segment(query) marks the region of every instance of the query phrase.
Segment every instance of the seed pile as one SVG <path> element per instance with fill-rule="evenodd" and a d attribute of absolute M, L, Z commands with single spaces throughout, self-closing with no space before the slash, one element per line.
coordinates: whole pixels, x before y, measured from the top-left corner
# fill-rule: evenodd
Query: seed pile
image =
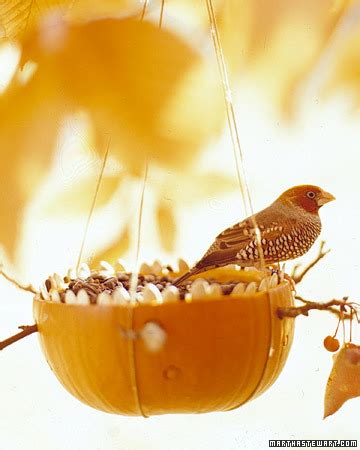
<path fill-rule="evenodd" d="M 96 300 L 99 294 L 106 294 L 113 295 L 115 291 L 119 292 L 123 292 L 125 301 L 127 296 L 123 290 L 129 293 L 130 287 L 130 281 L 131 273 L 124 273 L 120 272 L 110 277 L 106 277 L 106 275 L 98 274 L 93 274 L 85 279 L 80 279 L 80 278 L 73 280 L 69 283 L 68 290 L 72 290 L 74 294 L 78 294 L 81 289 L 85 290 L 89 297 L 91 303 L 96 303 Z M 144 291 L 145 287 L 154 286 L 161 292 L 168 286 L 172 286 L 172 280 L 167 276 L 160 276 L 152 274 L 146 275 L 138 274 L 137 293 L 139 294 Z"/>
<path fill-rule="evenodd" d="M 188 301 L 224 295 L 230 296 L 260 292 L 274 287 L 283 280 L 283 273 L 269 270 L 270 275 L 257 282 L 253 281 L 245 283 L 234 280 L 219 282 L 214 279 L 208 279 L 198 278 L 193 281 L 188 280 L 183 286 L 175 287 L 172 283 L 177 277 L 170 266 L 161 266 L 157 261 L 151 266 L 142 266 L 143 272 L 139 274 L 135 298 L 139 303 L 159 303 L 177 301 Z M 104 264 L 105 270 L 93 272 L 86 266 L 82 266 L 82 276 L 62 278 L 55 274 L 47 279 L 41 290 L 41 299 L 71 304 L 127 304 L 130 299 L 130 282 L 131 274 L 123 270 L 115 272 L 113 267 L 108 264 Z"/>

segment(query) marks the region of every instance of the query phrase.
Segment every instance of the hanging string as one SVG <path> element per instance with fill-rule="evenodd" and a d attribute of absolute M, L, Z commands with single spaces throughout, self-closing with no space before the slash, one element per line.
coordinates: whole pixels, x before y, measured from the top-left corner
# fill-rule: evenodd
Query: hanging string
<path fill-rule="evenodd" d="M 128 329 L 135 333 L 134 326 L 134 306 L 137 300 L 136 296 L 138 281 L 139 267 L 139 257 L 141 241 L 141 236 L 144 202 L 148 173 L 148 157 L 145 161 L 145 166 L 142 184 L 139 208 L 138 217 L 138 221 L 136 230 L 135 259 L 133 269 L 130 276 L 130 285 L 129 289 L 131 305 L 128 308 Z M 135 341 L 133 338 L 128 338 L 128 347 L 130 363 L 129 367 L 130 369 L 131 384 L 136 405 L 139 412 L 143 417 L 147 417 L 144 412 L 142 406 L 138 386 L 138 381 L 136 369 L 136 364 Z"/>
<path fill-rule="evenodd" d="M 76 274 L 78 274 L 79 269 L 81 262 L 86 241 L 88 233 L 90 223 L 92 218 L 96 203 L 100 187 L 108 157 L 111 139 L 109 138 L 107 147 L 103 158 L 101 167 L 100 172 L 98 178 L 96 187 L 91 206 L 86 223 L 82 241 L 80 249 L 76 266 Z"/>
<path fill-rule="evenodd" d="M 213 7 L 212 0 L 205 0 L 208 14 L 212 39 L 216 54 L 217 62 L 221 77 L 223 92 L 226 108 L 227 120 L 230 132 L 235 161 L 237 176 L 240 190 L 246 214 L 250 218 L 255 234 L 255 239 L 259 255 L 261 269 L 264 270 L 265 266 L 264 256 L 261 241 L 261 234 L 254 215 L 253 208 L 245 172 L 243 154 L 241 146 L 236 118 L 232 100 L 232 94 L 227 69 L 217 25 L 216 18 Z"/>
<path fill-rule="evenodd" d="M 136 231 L 135 258 L 133 270 L 131 275 L 130 284 L 130 297 L 132 302 L 136 302 L 136 291 L 138 282 L 138 278 L 139 268 L 138 270 L 139 262 L 139 258 L 141 242 L 142 223 L 143 217 L 143 213 L 145 193 L 148 175 L 148 158 L 146 157 L 141 191 L 139 208 L 138 215 L 138 219 Z"/>
<path fill-rule="evenodd" d="M 130 279 L 130 285 L 129 290 L 131 302 L 136 303 L 136 294 L 138 282 L 139 267 L 139 260 L 141 241 L 142 222 L 143 216 L 143 212 L 145 192 L 147 182 L 148 172 L 148 156 L 145 160 L 145 165 L 142 183 L 138 215 L 138 218 L 136 230 L 135 256 L 133 268 Z M 140 19 L 143 22 L 148 4 L 148 0 L 144 0 L 142 12 Z M 162 20 L 162 18 L 160 18 L 159 23 L 159 27 Z M 160 14 L 161 17 L 163 12 L 163 7 Z"/>
<path fill-rule="evenodd" d="M 145 166 L 142 184 L 136 231 L 135 258 L 133 268 L 130 277 L 130 285 L 129 290 L 131 303 L 127 309 L 128 313 L 128 328 L 133 333 L 135 333 L 134 326 L 134 307 L 137 301 L 136 296 L 138 281 L 139 267 L 139 259 L 141 240 L 141 236 L 145 191 L 147 182 L 148 172 L 148 160 L 146 156 Z M 131 386 L 134 394 L 134 398 L 138 411 L 143 417 L 147 417 L 143 410 L 139 392 L 136 365 L 135 338 L 130 337 L 128 340 L 128 348 L 130 364 L 129 363 L 131 382 Z"/>
<path fill-rule="evenodd" d="M 159 21 L 159 28 L 162 28 L 163 17 L 164 9 L 165 0 L 161 0 L 160 10 Z"/>
<path fill-rule="evenodd" d="M 148 4 L 148 0 L 144 0 L 143 6 L 140 18 L 140 22 L 141 21 L 144 19 L 146 12 Z"/>
<path fill-rule="evenodd" d="M 128 308 L 128 326 L 131 331 L 135 333 L 134 326 L 134 306 L 136 302 L 136 295 L 138 282 L 139 266 L 139 259 L 141 242 L 141 238 L 143 214 L 145 194 L 148 176 L 148 158 L 146 155 L 145 164 L 141 190 L 136 232 L 135 255 L 133 269 L 130 276 L 130 285 L 129 289 L 131 305 Z M 128 341 L 128 347 L 130 364 L 129 366 L 130 370 L 131 384 L 134 395 L 134 399 L 139 412 L 143 417 L 147 417 L 143 410 L 138 387 L 138 381 L 136 367 L 135 340 L 130 338 Z M 140 20 L 142 21 L 145 17 L 148 0 L 144 0 L 143 8 Z"/>

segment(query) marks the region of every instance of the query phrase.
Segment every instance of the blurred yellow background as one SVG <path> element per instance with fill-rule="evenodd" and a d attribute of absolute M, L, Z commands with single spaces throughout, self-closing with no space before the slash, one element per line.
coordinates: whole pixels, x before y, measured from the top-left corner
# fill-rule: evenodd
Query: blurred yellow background
<path fill-rule="evenodd" d="M 69 1 L 39 2 L 33 10 L 29 2 L 6 2 L 0 6 L 0 151 L 1 163 L 0 242 L 4 244 L 4 263 L 36 286 L 52 272 L 64 273 L 76 262 L 103 155 L 109 142 L 110 156 L 87 238 L 84 258 L 92 264 L 121 257 L 133 268 L 135 233 L 145 161 L 149 162 L 143 221 L 140 260 L 150 262 L 156 259 L 175 265 L 178 256 L 195 263 L 222 229 L 242 219 L 245 213 L 237 183 L 233 152 L 226 123 L 221 81 L 211 40 L 205 2 L 170 0 L 164 2 L 162 30 L 158 26 L 161 2 L 149 2 L 143 22 L 141 1 L 97 2 L 81 0 L 72 9 Z M 335 195 L 337 200 L 321 210 L 323 238 L 332 250 L 299 286 L 304 298 L 325 300 L 346 295 L 359 299 L 360 213 L 359 209 L 360 125 L 359 105 L 360 81 L 360 4 L 354 1 L 217 0 L 214 5 L 230 77 L 235 110 L 254 210 L 263 209 L 288 187 L 304 183 L 316 184 Z M 333 358 L 322 347 L 322 339 L 336 328 L 335 317 L 314 311 L 309 318 L 298 318 L 295 342 L 288 363 L 276 384 L 262 397 L 236 411 L 198 416 L 171 416 L 143 419 L 109 416 L 85 407 L 66 393 L 51 374 L 34 335 L 1 353 L 0 363 L 3 416 L 0 425 L 0 448 L 61 450 L 160 449 L 185 450 L 267 448 L 267 439 L 357 439 L 359 399 L 350 400 L 338 413 L 322 422 L 323 394 Z M 0 279 L 0 339 L 12 334 L 17 325 L 32 323 L 31 298 Z M 303 261 L 317 254 L 315 246 Z"/>

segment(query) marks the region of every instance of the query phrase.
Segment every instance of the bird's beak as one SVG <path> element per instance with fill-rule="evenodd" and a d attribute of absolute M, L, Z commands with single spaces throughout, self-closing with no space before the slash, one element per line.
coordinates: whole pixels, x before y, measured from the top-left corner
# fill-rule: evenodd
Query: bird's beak
<path fill-rule="evenodd" d="M 335 200 L 335 197 L 331 194 L 327 192 L 323 191 L 320 197 L 318 198 L 317 202 L 319 206 L 323 206 L 325 204 L 334 200 Z"/>

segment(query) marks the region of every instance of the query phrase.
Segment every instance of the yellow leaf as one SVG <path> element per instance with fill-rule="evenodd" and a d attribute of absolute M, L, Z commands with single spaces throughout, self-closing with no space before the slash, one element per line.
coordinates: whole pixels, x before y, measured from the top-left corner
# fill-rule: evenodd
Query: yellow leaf
<path fill-rule="evenodd" d="M 265 2 L 261 0 L 255 0 L 251 2 L 240 2 L 233 0 L 227 3 L 228 12 L 226 21 L 227 31 L 228 55 L 233 67 L 235 67 L 240 54 L 244 55 L 243 64 L 246 64 L 255 80 L 275 103 L 285 115 L 291 115 L 295 98 L 295 90 L 310 72 L 318 60 L 350 2 L 346 0 L 335 1 L 329 0 L 305 0 L 301 1 L 293 0 L 272 0 Z M 244 11 L 244 3 L 249 10 L 244 14 L 248 19 L 247 34 L 243 40 L 243 31 L 236 20 Z"/>
<path fill-rule="evenodd" d="M 63 13 L 70 7 L 73 2 L 72 0 L 4 0 L 0 6 L 0 29 L 2 32 L 1 38 L 11 39 L 19 37 L 25 30 L 32 27 L 44 13 L 49 11 L 54 8 Z"/>
<path fill-rule="evenodd" d="M 113 265 L 117 260 L 125 255 L 129 251 L 131 240 L 130 230 L 129 226 L 126 226 L 125 229 L 122 229 L 116 241 L 110 244 L 103 250 L 95 255 L 95 256 L 91 261 L 91 267 L 99 267 L 101 261 L 106 261 Z"/>
<path fill-rule="evenodd" d="M 61 32 L 54 33 L 54 23 L 50 22 L 26 34 L 22 43 L 22 59 L 20 67 L 27 61 L 34 60 L 33 71 L 25 81 L 19 70 L 0 100 L 0 146 L 4 161 L 2 169 L 7 178 L 6 198 L 0 206 L 0 212 L 5 218 L 1 227 L 0 240 L 13 255 L 24 208 L 32 196 L 50 161 L 59 130 L 65 118 L 80 111 L 88 117 L 94 135 L 96 151 L 102 152 L 111 140 L 110 154 L 118 158 L 124 169 L 137 176 L 142 173 L 144 161 L 148 156 L 154 165 L 169 167 L 176 171 L 185 169 L 194 161 L 212 134 L 218 131 L 223 120 L 223 105 L 220 112 L 215 108 L 210 122 L 213 126 L 201 125 L 201 106 L 194 108 L 189 94 L 189 103 L 181 106 L 182 115 L 187 118 L 190 128 L 182 120 L 178 129 L 173 114 L 167 114 L 170 104 L 176 105 L 175 98 L 183 93 L 183 80 L 187 73 L 197 67 L 201 67 L 203 59 L 194 49 L 169 31 L 160 29 L 154 24 L 139 21 L 137 17 L 124 19 L 104 19 L 81 24 L 61 25 Z M 211 109 L 211 102 L 203 102 L 204 118 L 206 111 Z M 199 96 L 204 98 L 208 85 Z M 199 82 L 196 89 L 202 89 Z"/>
<path fill-rule="evenodd" d="M 157 208 L 156 215 L 160 239 L 164 250 L 170 253 L 174 251 L 176 238 L 177 228 L 176 220 L 174 212 L 174 205 L 169 201 L 161 200 Z"/>
<path fill-rule="evenodd" d="M 360 32 L 356 30 L 340 43 L 337 49 L 337 55 L 334 69 L 332 73 L 325 89 L 326 93 L 331 94 L 338 90 L 343 90 L 351 94 L 355 107 L 359 107 L 360 103 L 360 36 Z"/>
<path fill-rule="evenodd" d="M 165 172 L 152 167 L 151 172 L 152 175 L 150 181 L 153 187 L 159 192 L 159 196 L 165 201 L 172 203 L 173 207 L 176 207 L 193 204 L 204 199 L 222 195 L 229 192 L 233 191 L 238 188 L 236 176 L 232 177 L 218 173 L 201 173 L 189 170 L 185 173 L 176 173 L 171 171 Z"/>
<path fill-rule="evenodd" d="M 94 195 L 97 182 L 98 173 L 93 172 L 92 176 L 87 176 L 77 180 L 73 183 L 64 187 L 64 188 L 53 194 L 50 204 L 45 207 L 44 212 L 46 215 L 53 216 L 60 215 L 62 216 L 69 215 L 73 216 L 87 214 L 90 209 Z M 105 205 L 109 202 L 119 186 L 122 180 L 121 176 L 117 175 L 104 175 L 101 181 L 100 188 L 96 200 L 95 208 L 99 208 Z"/>
<path fill-rule="evenodd" d="M 329 378 L 327 384 L 325 395 L 325 399 L 324 418 L 335 413 L 348 400 L 360 396 L 360 346 L 349 343 L 346 343 L 334 357 L 334 364 Z"/>
<path fill-rule="evenodd" d="M 23 33 L 30 30 L 40 22 L 43 17 L 54 15 L 63 16 L 72 20 L 87 19 L 95 17 L 103 17 L 110 14 L 128 13 L 136 9 L 134 2 L 130 0 L 103 0 L 101 1 L 95 0 L 6 0 L 1 2 L 0 7 L 0 39 L 11 39 L 20 38 Z M 140 5 L 136 7 L 140 10 Z"/>
<path fill-rule="evenodd" d="M 53 108 L 54 100 L 51 93 L 30 82 L 27 91 L 23 93 L 21 88 L 15 85 L 0 98 L 0 155 L 1 159 L 0 174 L 1 179 L 0 210 L 1 223 L 0 232 L 0 244 L 4 246 L 10 258 L 14 258 L 24 216 L 24 209 L 40 185 L 47 170 L 50 165 L 55 144 L 57 130 L 60 124 L 60 106 Z"/>
<path fill-rule="evenodd" d="M 247 75 L 270 99 L 286 115 L 291 115 L 296 91 L 301 82 L 303 82 L 313 68 L 351 2 L 347 0 L 301 0 L 253 0 L 249 1 L 229 0 L 213 0 L 214 9 L 224 53 L 233 87 L 241 75 Z M 203 25 L 204 30 L 208 32 L 209 28 L 209 21 L 205 7 L 194 6 L 191 12 L 200 16 L 198 23 Z"/>
<path fill-rule="evenodd" d="M 104 147 L 110 136 L 112 144 L 112 154 L 116 154 L 132 173 L 138 174 L 142 171 L 143 161 L 148 155 L 157 164 L 168 166 L 184 167 L 195 158 L 200 148 L 220 127 L 205 132 L 203 127 L 199 125 L 199 133 L 193 125 L 191 134 L 182 124 L 178 128 L 172 117 L 168 117 L 166 113 L 169 102 L 173 100 L 185 74 L 202 60 L 200 56 L 188 45 L 168 31 L 159 29 L 155 25 L 134 19 L 104 19 L 80 25 L 73 25 L 66 29 L 57 42 L 53 42 L 46 37 L 47 30 L 43 27 L 24 42 L 22 62 L 32 59 L 37 62 L 38 68 L 35 77 L 40 85 L 47 85 L 49 89 L 60 94 L 70 110 L 83 109 L 87 112 L 94 127 L 99 149 Z M 198 111 L 192 117 L 192 105 L 190 103 L 181 110 L 189 122 L 198 122 L 200 115 Z M 215 107 L 215 122 L 223 122 L 223 105 L 220 113 Z M 205 104 L 203 108 L 204 114 L 210 105 Z"/>
<path fill-rule="evenodd" d="M 168 104 L 164 106 L 163 117 L 168 126 L 162 129 L 162 134 L 174 138 L 182 139 L 182 136 L 195 136 L 200 140 L 206 141 L 209 137 L 220 133 L 223 127 L 225 119 L 225 107 L 220 77 L 218 72 L 218 68 L 215 61 L 203 61 L 201 60 L 185 73 L 183 79 L 177 84 L 175 95 L 169 97 Z"/>
<path fill-rule="evenodd" d="M 142 171 L 144 159 L 149 156 L 156 165 L 173 167 L 177 170 L 186 166 L 194 160 L 210 135 L 219 130 L 223 117 L 216 108 L 211 109 L 211 103 L 199 101 L 195 112 L 194 104 L 191 95 L 187 95 L 189 102 L 182 103 L 180 116 L 188 120 L 179 121 L 179 128 L 173 114 L 168 113 L 170 104 L 176 110 L 176 96 L 183 98 L 184 76 L 187 72 L 202 66 L 200 56 L 179 38 L 167 31 L 160 30 L 154 25 L 131 19 L 106 19 L 65 27 L 60 34 L 53 35 L 51 24 L 41 26 L 38 30 L 27 34 L 23 42 L 22 63 L 30 59 L 36 62 L 35 69 L 28 82 L 20 82 L 16 76 L 0 101 L 1 134 L 0 139 L 1 148 L 8 149 L 11 155 L 17 155 L 25 161 L 28 154 L 35 154 L 34 158 L 27 159 L 26 176 L 19 176 L 21 164 L 16 164 L 12 167 L 4 166 L 8 172 L 19 172 L 13 175 L 13 185 L 33 177 L 27 183 L 28 189 L 17 186 L 10 186 L 13 194 L 12 204 L 16 204 L 17 213 L 8 213 L 1 240 L 11 253 L 14 249 L 15 238 L 19 233 L 13 233 L 14 220 L 19 221 L 26 203 L 30 199 L 36 184 L 41 178 L 41 172 L 30 170 L 38 157 L 49 159 L 61 122 L 69 115 L 84 110 L 95 130 L 98 150 L 102 151 L 111 138 L 111 155 L 117 156 L 128 171 L 137 174 Z M 202 111 L 213 111 L 212 120 L 201 121 Z M 200 83 L 196 83 L 196 90 L 200 92 L 199 99 L 207 97 L 208 85 L 202 93 Z M 3 204 L 9 212 L 10 196 Z M 17 189 L 23 192 L 22 197 L 14 195 Z M 18 128 L 17 123 L 25 124 L 23 128 Z"/>
<path fill-rule="evenodd" d="M 72 21 L 75 20 L 91 19 L 96 18 L 114 16 L 119 16 L 119 14 L 126 15 L 138 12 L 140 18 L 143 7 L 142 2 L 131 0 L 75 0 L 77 1 L 71 0 L 71 8 L 65 16 Z M 148 9 L 150 10 L 150 5 L 148 5 Z"/>

